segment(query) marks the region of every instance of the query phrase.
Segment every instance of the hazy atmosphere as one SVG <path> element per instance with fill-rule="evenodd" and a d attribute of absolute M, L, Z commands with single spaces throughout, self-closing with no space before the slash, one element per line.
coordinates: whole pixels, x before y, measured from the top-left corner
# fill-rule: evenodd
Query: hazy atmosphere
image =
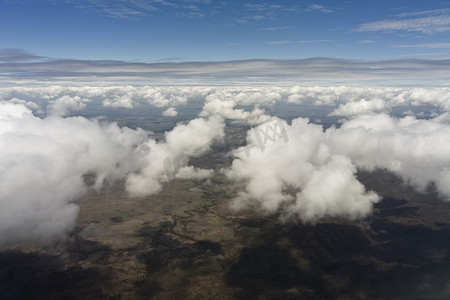
<path fill-rule="evenodd" d="M 0 299 L 446 299 L 450 298 L 450 86 L 450 1 L 373 1 L 278 1 L 254 2 L 201 0 L 98 1 L 0 0 Z"/>

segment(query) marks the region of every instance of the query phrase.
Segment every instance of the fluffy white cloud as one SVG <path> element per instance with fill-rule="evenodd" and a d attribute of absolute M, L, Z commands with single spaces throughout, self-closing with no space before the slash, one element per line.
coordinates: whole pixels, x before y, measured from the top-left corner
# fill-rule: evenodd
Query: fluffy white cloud
<path fill-rule="evenodd" d="M 124 95 L 120 95 L 122 96 L 117 96 L 112 99 L 106 99 L 103 101 L 103 105 L 104 107 L 121 108 L 125 108 L 130 109 L 134 108 L 136 104 L 134 103 L 133 99 L 128 96 Z"/>
<path fill-rule="evenodd" d="M 73 112 L 82 109 L 89 101 L 102 103 L 106 107 L 134 109 L 140 105 L 145 104 L 160 108 L 167 108 L 166 114 L 174 114 L 173 109 L 185 105 L 191 100 L 204 101 L 204 106 L 200 116 L 208 116 L 220 113 L 224 118 L 245 121 L 255 116 L 250 114 L 254 108 L 270 107 L 277 103 L 284 103 L 321 106 L 327 106 L 334 109 L 334 115 L 352 117 L 369 112 L 387 112 L 391 109 L 413 106 L 417 108 L 424 107 L 436 109 L 439 113 L 450 111 L 450 88 L 411 88 L 334 86 L 322 87 L 318 86 L 306 87 L 295 86 L 291 87 L 169 87 L 127 86 L 94 87 L 94 86 L 77 87 L 49 86 L 51 87 L 24 87 L 0 88 L 0 98 L 9 101 L 20 99 L 37 113 L 37 109 L 29 106 L 33 103 L 47 112 L 58 111 L 62 113 Z"/>
<path fill-rule="evenodd" d="M 289 214 L 297 214 L 303 221 L 315 220 L 327 216 L 343 216 L 351 219 L 362 218 L 372 211 L 372 207 L 373 203 L 378 201 L 379 197 L 373 192 L 367 192 L 364 187 L 355 177 L 356 168 L 351 161 L 346 156 L 332 155 L 329 161 L 316 169 L 310 174 L 310 178 L 307 184 L 296 195 L 296 202 Z"/>
<path fill-rule="evenodd" d="M 325 142 L 325 135 L 321 126 L 308 123 L 307 119 L 295 119 L 290 126 L 285 121 L 275 120 L 263 124 L 249 131 L 247 136 L 248 145 L 239 149 L 230 169 L 225 170 L 225 174 L 242 188 L 232 206 L 236 209 L 251 206 L 266 212 L 275 212 L 280 210 L 286 216 L 298 216 L 305 222 L 312 222 L 324 216 L 344 216 L 352 218 L 362 217 L 370 213 L 372 209 L 372 203 L 378 201 L 378 196 L 371 192 L 366 192 L 364 186 L 355 179 L 356 168 L 349 159 L 341 155 L 334 155 Z"/>
<path fill-rule="evenodd" d="M 170 117 L 174 117 L 178 115 L 178 113 L 174 107 L 170 107 L 162 113 L 163 116 Z"/>
<path fill-rule="evenodd" d="M 307 119 L 294 119 L 290 125 L 283 121 L 265 123 L 249 131 L 247 135 L 247 146 L 238 149 L 231 167 L 225 170 L 225 174 L 238 186 L 238 194 L 232 206 L 236 209 L 254 207 L 265 212 L 280 212 L 287 217 L 297 216 L 304 222 L 314 221 L 324 216 L 344 216 L 350 218 L 359 218 L 371 213 L 373 203 L 380 199 L 376 194 L 365 189 L 355 176 L 357 169 L 373 170 L 379 168 L 388 169 L 423 191 L 431 181 L 436 184 L 438 192 L 445 197 L 450 197 L 450 132 L 450 116 L 446 113 L 434 119 L 420 120 L 410 116 L 398 119 L 385 114 L 375 114 L 355 116 L 350 120 L 344 122 L 340 128 L 332 127 L 324 131 L 321 126 L 308 123 Z"/>
<path fill-rule="evenodd" d="M 368 101 L 363 99 L 355 102 L 349 102 L 341 105 L 335 110 L 331 114 L 331 115 L 347 117 L 352 117 L 370 113 L 378 113 L 385 112 L 390 110 L 386 102 L 380 99 L 373 99 L 372 101 Z"/>
<path fill-rule="evenodd" d="M 100 186 L 104 178 L 124 175 L 132 169 L 133 147 L 147 139 L 147 135 L 141 130 L 122 129 L 113 124 L 101 124 L 78 117 L 64 119 L 56 116 L 42 119 L 36 117 L 22 105 L 0 102 L 0 245 L 31 240 L 38 240 L 49 242 L 56 238 L 62 238 L 69 229 L 74 225 L 78 209 L 72 202 L 85 191 L 82 175 L 89 171 L 97 173 L 96 186 Z M 115 167 L 120 163 L 122 170 Z"/>
<path fill-rule="evenodd" d="M 213 170 L 197 169 L 196 169 L 192 166 L 184 166 L 186 167 L 181 167 L 176 174 L 177 179 L 178 178 L 187 179 L 203 179 L 208 178 L 213 176 Z"/>
<path fill-rule="evenodd" d="M 212 99 L 209 95 L 206 99 L 206 102 L 201 113 L 198 115 L 203 116 L 209 116 L 219 114 L 223 117 L 227 119 L 242 120 L 247 119 L 250 113 L 242 109 L 236 109 L 234 108 L 236 104 L 232 101 L 223 100 L 219 99 Z"/>
<path fill-rule="evenodd" d="M 226 119 L 238 120 L 246 122 L 252 125 L 260 123 L 270 118 L 266 113 L 265 110 L 260 108 L 261 105 L 271 105 L 279 101 L 281 101 L 288 90 L 284 88 L 265 87 L 263 88 L 236 87 L 232 88 L 215 88 L 209 95 L 205 97 L 205 103 L 201 112 L 200 111 L 200 116 L 220 115 Z M 235 108 L 238 106 L 243 106 L 247 108 Z"/>
<path fill-rule="evenodd" d="M 253 129 L 248 132 L 248 146 L 238 149 L 237 157 L 225 174 L 241 185 L 234 207 L 255 206 L 264 211 L 273 212 L 279 210 L 286 216 L 297 216 L 306 221 L 313 221 L 328 215 L 355 218 L 367 215 L 378 197 L 364 188 L 355 177 L 356 168 L 385 168 L 405 178 L 422 190 L 432 180 L 442 195 L 450 196 L 450 163 L 447 157 L 450 149 L 446 139 L 450 134 L 450 88 L 344 87 L 149 87 L 145 86 L 79 87 L 26 87 L 0 88 L 0 98 L 4 99 L 0 111 L 0 176 L 1 214 L 20 214 L 19 218 L 0 218 L 1 229 L 5 232 L 2 243 L 25 240 L 29 238 L 42 239 L 62 236 L 73 225 L 77 208 L 72 203 L 84 190 L 82 175 L 89 171 L 97 174 L 95 187 L 100 186 L 105 179 L 124 178 L 130 195 L 137 196 L 158 192 L 164 182 L 173 178 L 203 178 L 211 175 L 211 170 L 197 170 L 187 164 L 190 156 L 198 156 L 208 150 L 212 142 L 223 137 L 225 119 L 234 120 L 252 125 L 260 124 L 260 130 Z M 144 131 L 121 128 L 114 124 L 101 123 L 78 117 L 61 118 L 96 102 L 105 106 L 133 108 L 145 104 L 166 109 L 162 115 L 175 116 L 179 107 L 191 101 L 205 100 L 199 118 L 177 126 L 165 135 L 165 141 L 158 142 L 148 138 Z M 291 125 L 279 120 L 272 124 L 268 113 L 274 104 L 284 102 L 298 108 L 323 106 L 334 115 L 346 117 L 341 127 L 326 130 L 303 119 L 295 119 Z M 429 120 L 418 120 L 413 117 L 397 119 L 385 114 L 393 110 L 424 117 L 433 113 L 436 118 Z M 276 139 L 267 138 L 273 133 L 265 126 L 278 124 Z M 34 205 L 39 213 L 33 214 L 25 209 Z M 5 231 L 16 228 L 15 239 Z M 9 205 L 8 199 L 19 199 Z M 44 116 L 47 111 L 47 118 L 38 118 L 34 115 Z"/>
<path fill-rule="evenodd" d="M 445 116 L 429 120 L 419 120 L 410 116 L 399 119 L 383 114 L 368 116 L 362 116 L 344 123 L 339 129 L 330 128 L 327 133 L 329 140 L 328 144 L 335 152 L 350 157 L 358 167 L 371 170 L 375 168 L 385 168 L 401 176 L 423 190 L 431 180 L 435 182 L 442 195 L 450 197 L 449 182 L 450 159 L 448 155 L 450 148 L 450 127 Z"/>
<path fill-rule="evenodd" d="M 35 116 L 23 105 L 0 101 L 0 246 L 30 241 L 52 242 L 56 239 L 62 239 L 75 223 L 78 208 L 73 202 L 85 192 L 87 188 L 83 179 L 84 174 L 96 174 L 92 188 L 100 188 L 105 182 L 125 178 L 128 191 L 133 196 L 150 194 L 159 191 L 163 182 L 168 180 L 164 163 L 166 158 L 182 153 L 187 157 L 198 155 L 208 150 L 212 140 L 223 137 L 223 120 L 219 118 L 196 119 L 186 124 L 181 124 L 166 134 L 166 141 L 157 142 L 148 138 L 148 133 L 139 129 L 120 128 L 114 123 L 102 123 L 81 117 L 62 118 L 56 114 L 42 119 Z M 173 176 L 199 178 L 209 175 L 211 171 L 195 169 L 185 164 L 173 169 Z"/>
<path fill-rule="evenodd" d="M 105 107 L 122 108 L 132 109 L 144 103 L 160 108 L 167 107 L 173 107 L 185 105 L 190 99 L 203 98 L 211 91 L 211 88 L 203 87 L 159 87 L 137 86 L 111 86 L 105 87 L 87 86 L 81 87 L 59 86 L 50 86 L 46 87 L 24 87 L 0 88 L 0 99 L 9 100 L 16 98 L 22 99 L 33 102 L 42 107 L 47 107 L 47 112 L 59 106 L 71 106 L 71 110 L 83 108 L 83 103 L 95 100 L 101 102 Z"/>
<path fill-rule="evenodd" d="M 191 120 L 187 125 L 180 124 L 171 131 L 166 133 L 165 138 L 165 143 L 158 143 L 153 140 L 149 140 L 141 147 L 142 157 L 139 163 L 140 167 L 139 172 L 132 173 L 127 176 L 126 187 L 132 196 L 141 196 L 158 192 L 162 189 L 161 183 L 168 180 L 167 173 L 175 175 L 181 170 L 182 174 L 178 176 L 187 177 L 191 176 L 196 177 L 206 173 L 199 173 L 191 168 L 185 168 L 184 163 L 176 163 L 177 157 L 184 156 L 184 158 L 201 155 L 210 149 L 210 146 L 214 140 L 222 139 L 224 135 L 224 122 L 222 118 L 218 117 L 213 117 L 206 120 L 202 118 Z"/>
<path fill-rule="evenodd" d="M 107 97 L 103 102 L 103 106 L 115 107 L 132 108 L 144 102 L 156 107 L 162 108 L 172 106 L 181 106 L 186 104 L 191 99 L 205 96 L 211 88 L 197 87 L 150 87 L 146 86 L 142 87 L 134 87 L 130 86 L 122 87 L 117 86 L 108 88 L 106 93 L 104 93 L 102 97 Z"/>
<path fill-rule="evenodd" d="M 38 114 L 44 114 L 44 113 L 39 105 L 34 102 L 30 101 L 26 101 L 21 99 L 15 98 L 13 98 L 7 101 L 7 102 L 15 104 L 21 104 L 23 105 L 34 112 L 35 112 Z"/>
<path fill-rule="evenodd" d="M 72 97 L 66 95 L 59 98 L 55 100 L 49 101 L 47 108 L 49 115 L 66 116 L 73 111 L 78 111 L 83 109 L 87 106 L 85 102 L 89 102 L 89 99 L 83 99 L 78 96 Z"/>

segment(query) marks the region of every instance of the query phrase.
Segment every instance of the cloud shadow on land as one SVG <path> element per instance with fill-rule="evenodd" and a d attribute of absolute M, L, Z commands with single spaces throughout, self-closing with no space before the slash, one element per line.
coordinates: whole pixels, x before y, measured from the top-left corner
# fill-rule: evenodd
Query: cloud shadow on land
<path fill-rule="evenodd" d="M 262 299 L 339 299 L 343 297 L 352 297 L 362 299 L 445 299 L 449 296 L 448 285 L 450 281 L 450 260 L 447 249 L 450 233 L 450 227 L 446 226 L 438 229 L 433 229 L 418 225 L 397 224 L 394 220 L 374 215 L 370 230 L 363 229 L 357 224 L 340 224 L 324 222 L 315 226 L 276 224 L 269 220 L 263 222 L 260 236 L 265 237 L 256 244 L 243 248 L 237 260 L 230 268 L 226 277 L 229 285 L 236 288 L 235 293 L 236 298 L 245 299 L 258 297 Z M 240 231 L 246 231 L 244 222 Z M 378 215 L 383 215 L 383 208 Z"/>
<path fill-rule="evenodd" d="M 5 251 L 0 253 L 0 297 L 3 299 L 75 299 L 104 298 L 109 297 L 104 294 L 103 290 L 108 284 L 108 279 L 95 268 L 66 267 L 61 259 L 57 256 L 35 252 L 28 253 L 19 251 Z"/>

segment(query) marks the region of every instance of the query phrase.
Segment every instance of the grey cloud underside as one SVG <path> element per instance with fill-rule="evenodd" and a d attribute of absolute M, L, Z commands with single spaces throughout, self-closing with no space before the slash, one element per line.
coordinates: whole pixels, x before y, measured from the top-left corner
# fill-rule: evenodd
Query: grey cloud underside
<path fill-rule="evenodd" d="M 117 61 L 52 60 L 33 62 L 4 61 L 0 66 L 0 76 L 3 80 L 20 81 L 32 80 L 44 81 L 53 80 L 77 82 L 87 82 L 94 77 L 107 82 L 122 82 L 127 80 L 135 82 L 150 80 L 156 84 L 170 83 L 170 84 L 195 82 L 197 85 L 203 83 L 208 84 L 255 83 L 306 82 L 341 83 L 360 82 L 375 83 L 395 81 L 406 84 L 410 81 L 420 81 L 424 84 L 431 83 L 431 77 L 434 84 L 440 84 L 450 81 L 450 60 L 429 60 L 421 59 L 378 61 L 356 61 L 326 58 L 311 58 L 298 60 L 249 60 L 218 62 L 151 63 L 130 63 Z"/>

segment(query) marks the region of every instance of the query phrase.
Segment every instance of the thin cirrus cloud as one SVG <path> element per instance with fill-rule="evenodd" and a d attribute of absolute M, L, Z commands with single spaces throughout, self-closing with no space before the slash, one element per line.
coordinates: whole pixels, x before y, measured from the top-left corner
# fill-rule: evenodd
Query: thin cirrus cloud
<path fill-rule="evenodd" d="M 442 9 L 440 10 L 435 10 L 418 12 L 411 14 L 398 15 L 399 19 L 389 19 L 365 23 L 357 27 L 354 31 L 365 32 L 394 32 L 398 31 L 419 32 L 427 34 L 450 31 L 450 14 L 448 9 Z"/>
<path fill-rule="evenodd" d="M 285 40 L 281 40 L 279 41 L 275 41 L 267 42 L 268 45 L 277 45 L 286 44 L 290 44 L 294 43 L 293 41 Z"/>
<path fill-rule="evenodd" d="M 306 9 L 306 11 L 318 11 L 324 13 L 333 13 L 334 11 L 334 10 L 328 7 L 323 6 L 318 4 L 311 4 L 313 5 L 309 5 Z"/>
<path fill-rule="evenodd" d="M 256 21 L 268 19 L 274 20 L 283 14 L 290 13 L 295 13 L 299 11 L 299 7 L 295 5 L 264 3 L 231 3 L 219 1 L 191 1 L 139 0 L 134 1 L 116 0 L 107 1 L 105 0 L 65 0 L 65 2 L 85 13 L 89 14 L 94 13 L 112 18 L 125 19 L 141 19 L 151 17 L 158 17 L 165 16 L 195 19 L 210 17 L 220 14 L 224 14 L 228 15 L 228 19 L 238 23 L 244 24 Z M 325 7 L 313 8 L 319 10 L 328 10 Z M 224 7 L 234 7 L 237 9 L 224 9 Z"/>
<path fill-rule="evenodd" d="M 450 13 L 450 9 L 448 8 L 440 8 L 442 9 L 437 9 L 421 11 L 413 12 L 407 12 L 396 15 L 399 17 L 405 17 L 422 16 L 426 15 L 430 16 L 435 15 L 443 15 L 448 14 Z"/>
<path fill-rule="evenodd" d="M 278 27 L 269 27 L 262 29 L 265 31 L 278 31 L 283 30 L 290 29 L 293 27 L 291 26 L 280 26 Z"/>
<path fill-rule="evenodd" d="M 145 16 L 152 12 L 158 11 L 158 8 L 150 2 L 138 1 L 126 1 L 120 0 L 106 1 L 102 0 L 98 1 L 84 0 L 80 1 L 66 0 L 66 2 L 70 4 L 84 12 L 89 13 L 95 12 L 96 13 L 105 15 L 112 18 L 131 19 L 139 17 Z"/>
<path fill-rule="evenodd" d="M 310 44 L 319 43 L 330 42 L 333 40 L 329 40 L 323 39 L 321 40 L 306 40 L 296 41 L 284 40 L 267 42 L 266 44 L 271 45 L 292 44 L 294 43 L 303 44 Z"/>
<path fill-rule="evenodd" d="M 320 39 L 316 40 L 302 40 L 297 42 L 297 43 L 302 44 L 308 44 L 319 43 L 330 42 L 333 40 L 323 39 Z"/>
<path fill-rule="evenodd" d="M 406 44 L 398 45 L 394 45 L 391 47 L 398 48 L 419 48 L 438 49 L 443 49 L 450 48 L 450 43 L 423 43 L 421 44 L 412 44 L 410 45 Z"/>
<path fill-rule="evenodd" d="M 237 10 L 240 13 L 233 13 L 235 17 L 235 21 L 239 23 L 244 24 L 256 21 L 265 20 L 275 20 L 284 15 L 294 14 L 299 11 L 299 7 L 295 5 L 286 5 L 266 3 L 262 3 L 254 4 L 246 3 L 242 5 L 241 9 Z M 280 27 L 272 27 L 276 30 Z"/>
<path fill-rule="evenodd" d="M 87 0 L 76 1 L 72 0 L 66 0 L 66 2 L 86 13 L 95 13 L 104 15 L 111 18 L 128 19 L 137 19 L 154 15 L 163 11 L 170 11 L 174 12 L 173 15 L 190 18 L 192 19 L 205 17 L 205 13 L 201 11 L 197 5 L 190 4 L 188 5 L 183 5 L 177 2 L 174 2 L 162 0 L 155 0 L 145 1 L 139 0 L 135 1 L 115 0 L 110 1 L 100 0 L 97 1 Z M 189 2 L 207 5 L 212 3 L 209 1 L 189 1 Z"/>
<path fill-rule="evenodd" d="M 370 44 L 376 42 L 373 40 L 360 40 L 356 42 L 359 44 Z"/>

